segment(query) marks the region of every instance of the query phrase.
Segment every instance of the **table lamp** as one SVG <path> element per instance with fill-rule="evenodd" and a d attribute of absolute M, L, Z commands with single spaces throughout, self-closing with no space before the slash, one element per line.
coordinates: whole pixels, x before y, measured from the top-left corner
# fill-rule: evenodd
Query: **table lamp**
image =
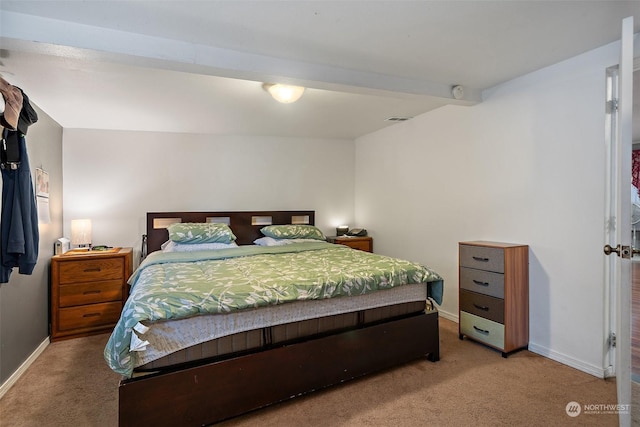
<path fill-rule="evenodd" d="M 91 250 L 92 234 L 92 224 L 90 219 L 78 219 L 71 221 L 71 243 L 79 249 Z"/>

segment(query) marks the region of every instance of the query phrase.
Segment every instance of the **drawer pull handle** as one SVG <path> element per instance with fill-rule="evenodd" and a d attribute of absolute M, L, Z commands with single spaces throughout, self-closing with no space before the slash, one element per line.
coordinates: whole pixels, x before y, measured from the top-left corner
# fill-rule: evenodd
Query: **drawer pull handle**
<path fill-rule="evenodd" d="M 487 311 L 489 311 L 489 307 L 485 306 L 481 306 L 474 303 L 473 306 L 480 310 Z"/>
<path fill-rule="evenodd" d="M 87 313 L 82 316 L 84 317 L 99 317 L 100 315 L 100 313 Z"/>
<path fill-rule="evenodd" d="M 491 284 L 487 282 L 482 282 L 477 280 L 473 280 L 474 283 L 481 286 L 488 286 Z"/>
<path fill-rule="evenodd" d="M 95 268 L 90 268 L 84 269 L 84 272 L 100 272 L 101 270 L 101 268 L 99 267 L 93 267 Z"/>
<path fill-rule="evenodd" d="M 479 257 L 473 256 L 473 259 L 480 262 L 488 262 L 489 260 L 489 258 Z"/>
<path fill-rule="evenodd" d="M 490 331 L 479 328 L 474 325 L 473 328 L 478 332 L 487 335 L 489 335 Z"/>
<path fill-rule="evenodd" d="M 93 294 L 97 294 L 101 293 L 101 290 L 86 290 L 88 291 L 84 291 L 83 294 L 86 295 Z"/>

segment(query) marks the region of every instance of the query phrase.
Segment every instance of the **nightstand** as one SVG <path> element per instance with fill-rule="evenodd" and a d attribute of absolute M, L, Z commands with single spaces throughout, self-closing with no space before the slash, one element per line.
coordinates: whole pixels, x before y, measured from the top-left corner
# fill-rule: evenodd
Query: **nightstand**
<path fill-rule="evenodd" d="M 132 273 L 132 248 L 117 248 L 107 251 L 69 252 L 51 257 L 51 341 L 78 337 L 111 331 L 117 322 L 124 303 L 128 296 L 127 281 Z"/>
<path fill-rule="evenodd" d="M 372 237 L 368 236 L 361 237 L 353 236 L 330 236 L 326 238 L 329 243 L 340 244 L 348 246 L 352 248 L 368 252 L 373 252 L 373 246 Z"/>

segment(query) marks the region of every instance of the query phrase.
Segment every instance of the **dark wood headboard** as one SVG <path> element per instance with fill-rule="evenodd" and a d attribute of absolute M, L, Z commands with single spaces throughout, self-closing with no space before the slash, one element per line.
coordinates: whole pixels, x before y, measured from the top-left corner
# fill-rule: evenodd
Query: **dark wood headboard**
<path fill-rule="evenodd" d="M 159 250 L 162 244 L 168 240 L 168 232 L 166 227 L 172 223 L 181 222 L 201 223 L 206 222 L 224 222 L 228 224 L 237 238 L 236 242 L 240 245 L 252 244 L 255 239 L 262 237 L 260 229 L 267 225 L 302 224 L 315 225 L 315 211 L 234 211 L 229 212 L 159 212 L 147 213 L 147 253 Z"/>

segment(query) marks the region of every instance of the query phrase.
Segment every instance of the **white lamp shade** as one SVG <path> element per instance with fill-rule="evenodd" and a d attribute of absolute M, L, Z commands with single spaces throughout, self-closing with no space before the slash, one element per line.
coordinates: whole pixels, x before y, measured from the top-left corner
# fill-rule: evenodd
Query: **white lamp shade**
<path fill-rule="evenodd" d="M 271 85 L 267 85 L 267 89 L 273 98 L 277 101 L 283 103 L 292 103 L 297 101 L 303 94 L 305 89 L 304 87 L 279 84 L 275 84 Z"/>
<path fill-rule="evenodd" d="M 82 246 L 91 245 L 92 239 L 92 224 L 90 219 L 79 219 L 71 221 L 71 242 L 73 245 Z"/>

